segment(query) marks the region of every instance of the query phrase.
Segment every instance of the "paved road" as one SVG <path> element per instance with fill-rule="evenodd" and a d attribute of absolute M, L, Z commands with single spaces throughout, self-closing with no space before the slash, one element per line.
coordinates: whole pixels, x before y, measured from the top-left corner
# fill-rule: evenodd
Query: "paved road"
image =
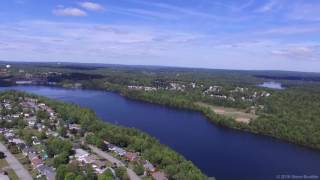
<path fill-rule="evenodd" d="M 31 180 L 33 179 L 29 172 L 25 169 L 23 165 L 16 159 L 2 143 L 0 143 L 0 151 L 4 152 L 6 156 L 6 158 L 5 158 L 9 165 L 11 169 L 13 169 L 19 178 L 19 179 L 24 180 Z"/>
<path fill-rule="evenodd" d="M 89 145 L 89 146 L 93 152 L 102 157 L 106 159 L 112 163 L 116 163 L 118 167 L 119 166 L 125 166 L 124 163 L 119 160 L 115 158 L 109 154 L 105 152 L 94 146 Z M 127 167 L 127 172 L 130 179 L 131 180 L 141 180 L 141 178 L 132 170 L 128 168 Z"/>

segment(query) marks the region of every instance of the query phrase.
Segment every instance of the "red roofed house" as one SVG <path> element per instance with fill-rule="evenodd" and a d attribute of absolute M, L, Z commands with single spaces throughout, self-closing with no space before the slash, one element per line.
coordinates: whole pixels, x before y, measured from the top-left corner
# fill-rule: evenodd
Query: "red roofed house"
<path fill-rule="evenodd" d="M 31 161 L 33 167 L 36 168 L 42 165 L 43 165 L 43 161 L 37 156 L 35 157 L 33 157 Z"/>
<path fill-rule="evenodd" d="M 162 172 L 159 171 L 157 172 L 152 173 L 152 176 L 154 180 L 168 180 L 168 178 L 166 178 L 165 174 Z"/>
<path fill-rule="evenodd" d="M 136 153 L 130 152 L 126 152 L 126 154 L 124 155 L 127 160 L 132 161 L 136 160 L 138 156 L 138 154 Z"/>

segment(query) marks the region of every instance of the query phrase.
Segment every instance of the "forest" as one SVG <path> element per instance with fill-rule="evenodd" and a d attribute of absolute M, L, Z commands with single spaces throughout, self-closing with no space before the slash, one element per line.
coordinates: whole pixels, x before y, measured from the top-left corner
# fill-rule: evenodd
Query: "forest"
<path fill-rule="evenodd" d="M 320 77 L 319 73 L 288 72 L 284 71 L 246 71 L 224 70 L 184 68 L 164 67 L 132 66 L 108 65 L 101 65 L 95 64 L 84 69 L 85 65 L 73 64 L 63 64 L 59 65 L 47 64 L 35 64 L 24 66 L 17 64 L 17 67 L 12 69 L 12 76 L 16 75 L 19 69 L 23 67 L 26 73 L 44 73 L 50 71 L 66 74 L 79 73 L 86 74 L 93 79 L 72 80 L 68 79 L 61 81 L 58 85 L 62 86 L 66 83 L 81 83 L 83 88 L 113 91 L 129 98 L 169 106 L 199 111 L 206 115 L 211 122 L 231 128 L 239 129 L 251 132 L 270 136 L 298 144 L 313 148 L 320 149 L 320 118 L 320 84 L 318 80 Z M 258 118 L 253 120 L 248 124 L 238 123 L 231 119 L 216 114 L 208 109 L 195 105 L 196 102 L 204 102 L 213 105 L 224 107 L 230 107 L 248 110 L 253 106 L 263 106 L 263 108 L 256 111 Z M 241 96 L 248 96 L 244 93 L 232 96 L 237 100 L 231 101 L 204 95 L 205 90 L 211 86 L 216 86 L 223 87 L 222 93 L 229 95 L 232 90 L 238 87 L 248 89 L 248 93 L 267 91 L 272 95 L 267 98 L 262 98 L 252 101 L 241 101 Z M 267 81 L 272 81 L 281 83 L 285 89 L 283 90 L 275 90 L 258 87 L 256 85 Z M 129 89 L 128 86 L 154 87 L 157 91 L 150 91 Z M 172 83 L 178 84 L 185 88 L 182 90 L 172 90 L 167 88 Z M 190 88 L 191 83 L 197 84 L 197 88 Z"/>

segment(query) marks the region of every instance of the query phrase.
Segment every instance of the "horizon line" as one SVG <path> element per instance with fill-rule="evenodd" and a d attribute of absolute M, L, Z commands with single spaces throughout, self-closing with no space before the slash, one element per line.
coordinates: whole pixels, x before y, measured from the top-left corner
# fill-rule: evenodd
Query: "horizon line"
<path fill-rule="evenodd" d="M 190 69 L 209 70 L 216 70 L 235 71 L 257 71 L 264 72 L 262 71 L 286 72 L 290 72 L 303 73 L 307 73 L 320 74 L 320 70 L 319 72 L 315 71 L 304 71 L 294 70 L 274 69 L 239 69 L 225 68 L 227 69 L 221 68 L 214 68 L 198 67 L 180 66 L 160 65 L 137 64 L 126 64 L 106 63 L 98 63 L 84 62 L 64 61 L 30 61 L 4 60 L 0 60 L 0 63 L 4 63 L 4 62 L 8 64 L 13 63 L 34 63 L 55 64 L 80 64 L 85 65 L 83 64 L 100 65 L 104 65 L 123 66 L 142 67 L 153 67 L 172 68 Z"/>

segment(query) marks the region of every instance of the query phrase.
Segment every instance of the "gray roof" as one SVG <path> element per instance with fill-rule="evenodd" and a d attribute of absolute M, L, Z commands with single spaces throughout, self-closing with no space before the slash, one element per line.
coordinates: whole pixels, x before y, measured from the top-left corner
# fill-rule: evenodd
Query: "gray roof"
<path fill-rule="evenodd" d="M 53 168 L 45 165 L 41 165 L 43 166 L 40 166 L 37 168 L 38 170 L 41 174 L 46 176 L 48 180 L 55 180 L 55 174 L 56 174 Z"/>
<path fill-rule="evenodd" d="M 27 146 L 22 150 L 24 153 L 30 154 L 28 153 L 35 153 L 36 152 L 34 148 Z"/>
<path fill-rule="evenodd" d="M 113 147 L 114 151 L 120 154 L 123 154 L 127 152 L 123 149 L 119 147 L 114 147 L 114 149 Z"/>
<path fill-rule="evenodd" d="M 79 148 L 80 149 L 75 149 L 75 156 L 79 157 L 82 156 L 86 156 L 90 154 L 88 152 L 84 150 Z"/>

